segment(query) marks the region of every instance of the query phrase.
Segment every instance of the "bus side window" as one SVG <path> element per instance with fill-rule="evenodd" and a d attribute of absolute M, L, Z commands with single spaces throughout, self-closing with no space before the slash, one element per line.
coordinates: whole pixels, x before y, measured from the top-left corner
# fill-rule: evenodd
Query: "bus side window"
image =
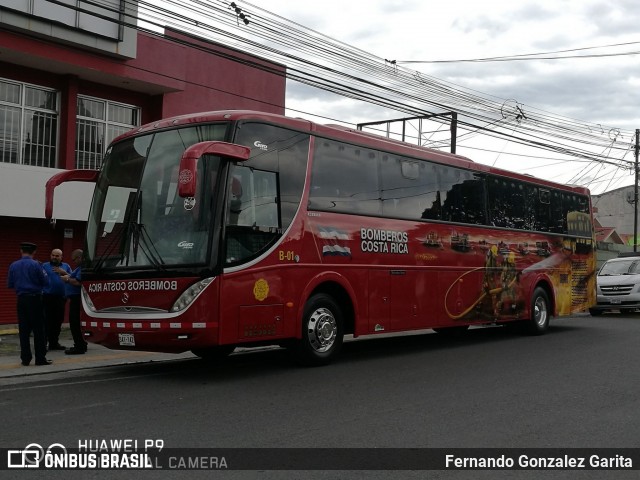
<path fill-rule="evenodd" d="M 525 185 L 520 182 L 505 178 L 495 177 L 489 179 L 487 183 L 489 215 L 489 222 L 492 226 L 523 229 L 527 220 L 528 198 L 526 194 Z"/>
<path fill-rule="evenodd" d="M 441 188 L 444 193 L 442 196 L 442 219 L 448 221 L 472 224 L 485 224 L 486 220 L 486 209 L 484 179 L 481 175 L 475 173 L 454 168 L 445 169 L 446 175 L 441 180 Z"/>
<path fill-rule="evenodd" d="M 281 232 L 278 204 L 278 173 L 258 170 L 248 167 L 235 165 L 233 168 L 228 189 L 226 241 L 226 264 L 237 263 L 256 256 L 266 248 L 278 237 Z"/>
<path fill-rule="evenodd" d="M 436 167 L 428 162 L 414 160 L 409 158 L 399 157 L 388 154 L 382 154 L 380 166 L 382 187 L 381 193 L 383 212 L 384 217 L 399 218 L 414 220 L 430 218 L 439 218 L 439 208 L 434 208 L 435 203 L 439 204 Z"/>
<path fill-rule="evenodd" d="M 379 175 L 378 168 L 378 153 L 371 150 L 331 140 L 318 141 L 314 153 L 314 160 L 309 201 L 309 209 L 369 215 L 379 215 L 381 209 Z"/>
<path fill-rule="evenodd" d="M 231 191 L 229 197 L 229 215 L 228 224 L 233 225 L 238 225 L 238 217 L 242 209 L 242 196 L 243 192 L 242 185 L 240 180 L 237 176 L 233 175 L 231 185 Z"/>
<path fill-rule="evenodd" d="M 551 193 L 550 204 L 549 227 L 549 231 L 556 233 L 566 233 L 566 220 L 565 213 L 563 209 L 563 201 L 561 192 L 553 191 Z"/>

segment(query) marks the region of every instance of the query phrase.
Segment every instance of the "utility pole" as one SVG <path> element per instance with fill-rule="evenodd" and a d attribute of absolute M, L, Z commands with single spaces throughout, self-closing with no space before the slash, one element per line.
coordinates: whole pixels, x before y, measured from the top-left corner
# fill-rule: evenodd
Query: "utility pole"
<path fill-rule="evenodd" d="M 638 223 L 638 179 L 639 169 L 638 165 L 640 152 L 640 129 L 635 129 L 635 158 L 634 169 L 635 173 L 634 186 L 634 232 L 633 249 L 634 253 L 637 252 L 637 245 Z"/>

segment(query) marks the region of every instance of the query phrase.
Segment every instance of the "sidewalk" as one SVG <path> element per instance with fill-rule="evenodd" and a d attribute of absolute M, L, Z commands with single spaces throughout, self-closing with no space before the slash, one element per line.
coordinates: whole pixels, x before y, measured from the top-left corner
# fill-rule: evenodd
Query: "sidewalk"
<path fill-rule="evenodd" d="M 35 366 L 33 360 L 29 366 L 22 366 L 20 360 L 20 351 L 17 325 L 0 325 L 0 378 L 18 377 L 86 369 L 100 367 L 127 364 L 157 362 L 175 360 L 185 358 L 196 358 L 190 351 L 180 354 L 170 354 L 134 351 L 112 350 L 100 345 L 89 343 L 87 353 L 83 355 L 65 355 L 64 351 L 53 350 L 47 353 L 47 358 L 53 362 L 50 366 Z M 60 337 L 60 343 L 67 347 L 71 347 L 73 343 L 70 331 L 67 324 L 64 323 Z M 31 346 L 33 353 L 33 342 Z"/>

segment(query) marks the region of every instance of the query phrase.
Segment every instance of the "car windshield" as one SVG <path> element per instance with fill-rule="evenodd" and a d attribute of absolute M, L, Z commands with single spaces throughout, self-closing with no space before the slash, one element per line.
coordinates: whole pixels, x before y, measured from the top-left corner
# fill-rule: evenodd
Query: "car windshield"
<path fill-rule="evenodd" d="M 640 258 L 629 258 L 631 259 L 621 260 L 609 261 L 604 264 L 598 275 L 600 276 L 613 275 L 617 275 L 640 274 Z"/>

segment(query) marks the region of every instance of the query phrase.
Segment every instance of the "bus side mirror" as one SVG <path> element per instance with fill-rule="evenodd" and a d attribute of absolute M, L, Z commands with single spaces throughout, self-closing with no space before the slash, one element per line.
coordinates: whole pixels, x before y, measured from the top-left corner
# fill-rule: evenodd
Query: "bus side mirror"
<path fill-rule="evenodd" d="M 53 217 L 54 191 L 57 186 L 66 182 L 96 182 L 99 174 L 98 170 L 75 169 L 77 170 L 67 170 L 56 174 L 47 181 L 45 187 L 45 218 L 51 220 Z"/>
<path fill-rule="evenodd" d="M 219 141 L 207 141 L 194 144 L 186 149 L 181 158 L 180 162 L 178 178 L 178 195 L 183 198 L 195 196 L 197 184 L 197 160 L 204 155 L 209 154 L 216 155 L 236 161 L 245 161 L 249 159 L 251 148 L 243 146 Z"/>

